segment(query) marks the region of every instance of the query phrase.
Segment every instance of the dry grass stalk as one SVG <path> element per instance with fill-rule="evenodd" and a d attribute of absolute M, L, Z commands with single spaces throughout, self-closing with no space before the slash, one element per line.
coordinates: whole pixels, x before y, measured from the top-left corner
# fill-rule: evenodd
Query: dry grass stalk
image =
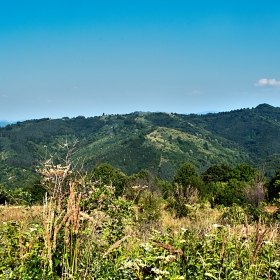
<path fill-rule="evenodd" d="M 22 206 L 0 206 L 0 224 L 2 224 L 2 222 L 12 221 L 24 222 L 23 227 L 29 223 L 25 221 L 35 220 L 39 219 L 39 217 L 42 212 L 42 206 L 33 206 L 30 208 L 26 208 Z"/>
<path fill-rule="evenodd" d="M 80 216 L 94 223 L 96 223 L 96 219 L 95 219 L 89 215 L 83 212 L 80 212 Z"/>
<path fill-rule="evenodd" d="M 58 226 L 54 228 L 53 235 L 53 239 L 52 237 L 53 241 L 53 250 L 57 249 L 56 248 L 56 241 L 57 235 L 61 229 L 64 224 L 66 223 L 69 218 L 73 213 L 73 210 L 71 210 L 67 212 Z"/>
<path fill-rule="evenodd" d="M 104 259 L 108 254 L 121 245 L 122 241 L 123 242 L 131 236 L 129 235 L 126 236 L 119 240 L 108 249 L 103 256 Z"/>
<path fill-rule="evenodd" d="M 57 237 L 63 226 L 65 227 L 65 242 L 67 246 L 69 239 L 69 226 L 72 225 L 74 232 L 78 233 L 79 227 L 79 221 L 80 217 L 79 213 L 81 196 L 76 199 L 75 185 L 71 182 L 66 182 L 66 178 L 72 173 L 70 169 L 70 156 L 77 142 L 76 140 L 71 149 L 68 144 L 66 139 L 66 144 L 62 145 L 67 149 L 66 159 L 64 161 L 64 166 L 60 165 L 53 165 L 53 155 L 49 159 L 45 161 L 44 166 L 40 171 L 40 172 L 45 178 L 43 182 L 50 196 L 48 197 L 47 192 L 44 200 L 43 213 L 43 219 L 44 235 L 45 247 L 47 251 L 47 257 L 50 269 L 52 269 L 52 254 L 56 249 Z M 68 198 L 68 204 L 65 203 Z"/>
<path fill-rule="evenodd" d="M 277 235 L 278 227 L 277 226 L 273 226 L 275 227 L 270 231 L 270 235 L 268 239 L 269 242 L 274 242 L 275 235 L 276 237 Z"/>
<path fill-rule="evenodd" d="M 247 240 L 249 237 L 249 227 L 248 222 L 247 215 L 245 215 L 245 221 L 246 235 Z"/>
<path fill-rule="evenodd" d="M 47 256 L 51 269 L 52 267 L 52 263 L 51 244 L 51 238 L 50 234 L 51 232 L 51 228 L 50 226 L 51 222 L 50 218 L 52 217 L 51 212 L 51 207 L 49 202 L 48 199 L 47 193 L 46 192 L 44 200 L 43 215 L 43 220 L 44 234 L 45 248 L 47 248 Z"/>
<path fill-rule="evenodd" d="M 185 194 L 186 200 L 188 204 L 192 205 L 198 201 L 199 197 L 199 193 L 198 189 L 193 187 L 190 184 L 186 189 Z"/>
<path fill-rule="evenodd" d="M 225 252 L 226 238 L 227 237 L 223 236 L 222 246 L 220 254 L 220 265 L 219 274 L 221 274 L 225 258 Z"/>
<path fill-rule="evenodd" d="M 263 244 L 264 237 L 267 231 L 267 230 L 266 228 L 262 234 L 259 234 L 259 238 L 256 243 L 255 246 L 254 252 L 252 257 L 250 261 L 251 266 L 252 265 L 260 249 L 262 244 Z"/>
<path fill-rule="evenodd" d="M 180 248 L 179 250 L 175 248 L 169 244 L 160 243 L 156 241 L 153 241 L 153 243 L 155 246 L 163 248 L 167 250 L 172 254 L 179 254 L 184 262 L 185 264 L 186 262 L 186 258 L 182 250 Z"/>
<path fill-rule="evenodd" d="M 214 209 L 208 208 L 204 208 L 206 209 L 200 209 L 196 211 L 192 217 L 189 216 L 185 217 L 179 219 L 174 217 L 174 215 L 168 211 L 164 210 L 162 210 L 163 212 L 161 220 L 163 229 L 167 228 L 171 228 L 174 230 L 181 231 L 181 228 L 192 229 L 205 229 L 212 228 L 213 224 L 217 223 L 217 221 L 221 220 L 223 213 L 221 210 Z"/>
<path fill-rule="evenodd" d="M 23 257 L 23 252 L 22 239 L 21 228 L 19 228 L 19 255 L 21 260 Z"/>
<path fill-rule="evenodd" d="M 252 265 L 260 249 L 262 244 L 263 244 L 264 237 L 267 231 L 267 229 L 265 229 L 261 234 L 261 228 L 260 230 L 261 222 L 261 216 L 260 216 L 257 224 L 256 231 L 256 241 L 253 255 L 250 261 L 250 265 Z"/>
<path fill-rule="evenodd" d="M 34 236 L 32 240 L 30 242 L 27 248 L 27 253 L 26 253 L 27 255 L 30 251 L 32 247 L 35 242 L 39 237 L 40 234 L 38 232 L 38 234 Z"/>
<path fill-rule="evenodd" d="M 259 238 L 261 224 L 261 215 L 258 220 L 257 226 L 256 229 L 256 239 L 258 242 Z"/>

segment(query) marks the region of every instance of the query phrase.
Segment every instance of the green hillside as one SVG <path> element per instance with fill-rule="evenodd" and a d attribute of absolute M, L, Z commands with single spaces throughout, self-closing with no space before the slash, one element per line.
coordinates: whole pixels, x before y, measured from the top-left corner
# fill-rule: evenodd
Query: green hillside
<path fill-rule="evenodd" d="M 256 167 L 263 168 L 270 174 L 279 166 L 280 142 L 280 108 L 262 104 L 252 109 L 244 109 L 214 114 L 198 115 L 193 114 L 189 115 L 161 113 L 150 113 L 136 112 L 125 115 L 109 115 L 87 118 L 81 116 L 73 118 L 31 120 L 8 125 L 0 129 L 0 181 L 2 185 L 11 188 L 28 185 L 39 179 L 35 168 L 50 155 L 65 158 L 66 142 L 70 145 L 78 140 L 71 159 L 90 172 L 98 163 L 108 162 L 128 175 L 136 173 L 145 168 L 163 179 L 171 180 L 174 174 L 181 164 L 187 161 L 193 163 L 200 172 L 217 163 L 223 163 L 231 165 L 246 162 Z"/>

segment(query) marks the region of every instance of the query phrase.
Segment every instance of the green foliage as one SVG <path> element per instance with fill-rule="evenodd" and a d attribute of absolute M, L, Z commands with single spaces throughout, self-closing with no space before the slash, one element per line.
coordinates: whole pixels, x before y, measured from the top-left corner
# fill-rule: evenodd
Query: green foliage
<path fill-rule="evenodd" d="M 222 279 L 264 279 L 271 277 L 270 279 L 278 279 L 279 275 L 278 249 L 271 243 L 264 240 L 264 235 L 256 233 L 257 237 L 249 234 L 243 239 L 241 234 L 231 234 L 227 227 L 220 226 L 215 224 L 213 228 L 202 234 L 195 230 L 182 228 L 181 231 L 172 232 L 168 231 L 161 232 L 156 230 L 148 242 L 141 244 L 137 252 L 132 256 L 125 260 L 121 268 L 124 271 L 132 273 L 136 279 Z M 264 242 L 262 246 L 259 246 L 260 242 Z M 246 241 L 246 246 L 243 245 Z"/>
<path fill-rule="evenodd" d="M 158 222 L 161 216 L 162 204 L 162 200 L 154 193 L 146 191 L 145 190 L 138 202 L 139 220 L 141 224 L 144 223 L 148 224 L 154 222 Z"/>
<path fill-rule="evenodd" d="M 136 174 L 131 175 L 129 178 L 129 184 L 132 185 L 137 186 L 135 185 L 142 186 L 147 186 L 147 189 L 151 191 L 157 191 L 157 180 L 155 176 L 152 173 L 145 169 L 142 169 Z"/>
<path fill-rule="evenodd" d="M 174 181 L 172 182 L 177 183 L 186 186 L 190 184 L 191 184 L 191 178 L 196 177 L 198 177 L 198 174 L 195 167 L 190 163 L 184 163 L 177 172 L 174 177 Z"/>
<path fill-rule="evenodd" d="M 4 187 L 0 186 L 0 203 L 3 205 L 8 204 L 24 206 L 31 206 L 33 203 L 32 195 L 26 190 L 20 188 L 12 190 L 6 190 Z"/>
<path fill-rule="evenodd" d="M 176 172 L 176 170 L 172 163 L 168 162 L 163 162 L 160 166 L 159 168 L 158 175 L 159 178 L 166 181 L 172 182 L 175 174 Z"/>
<path fill-rule="evenodd" d="M 11 221 L 2 223 L 0 230 L 1 231 L 0 240 L 0 254 L 1 258 L 0 271 L 0 279 L 43 279 L 43 274 L 46 273 L 42 264 L 43 259 L 41 254 L 44 250 L 44 244 L 42 240 L 43 231 L 42 227 L 37 224 L 30 224 L 30 228 L 24 229 L 22 224 L 15 221 Z M 48 279 L 54 279 L 53 277 Z"/>
<path fill-rule="evenodd" d="M 101 186 L 105 185 L 114 186 L 116 195 L 119 196 L 123 194 L 124 189 L 126 185 L 127 178 L 126 175 L 119 170 L 114 168 L 110 164 L 104 163 L 105 164 L 101 164 L 94 168 L 90 175 L 89 174 L 89 179 L 94 182 L 98 182 L 97 184 Z"/>
<path fill-rule="evenodd" d="M 7 201 L 8 202 L 9 201 L 9 197 L 7 191 L 3 188 L 4 187 L 0 185 L 0 203 L 1 205 L 5 205 Z"/>
<path fill-rule="evenodd" d="M 182 190 L 184 194 L 187 188 L 187 187 L 191 186 L 193 188 L 198 189 L 199 193 L 203 194 L 204 192 L 204 184 L 202 180 L 199 177 L 198 173 L 195 168 L 191 163 L 184 163 L 179 169 L 177 173 L 176 173 L 174 177 L 173 184 L 177 184 L 181 186 L 182 186 L 183 190 Z"/>
<path fill-rule="evenodd" d="M 94 177 L 81 176 L 70 170 L 70 165 L 59 165 L 49 164 L 41 171 L 45 177 L 44 182 L 49 194 L 45 196 L 41 217 L 36 222 L 32 219 L 26 219 L 25 223 L 15 221 L 3 222 L 0 227 L 0 279 L 122 279 L 202 279 L 279 279 L 279 257 L 280 253 L 277 235 L 277 223 L 272 228 L 262 224 L 261 219 L 256 223 L 254 222 L 259 215 L 251 212 L 251 209 L 234 204 L 230 207 L 221 209 L 224 213 L 218 224 L 210 226 L 201 225 L 201 228 L 195 228 L 191 225 L 187 228 L 176 229 L 166 228 L 159 231 L 161 218 L 162 202 L 157 193 L 142 189 L 143 185 L 138 186 L 134 190 L 142 192 L 136 205 L 122 197 L 117 197 L 113 186 L 90 180 Z M 173 183 L 174 190 L 168 202 L 177 217 L 183 217 L 193 214 L 192 218 L 196 219 L 195 211 L 199 208 L 198 189 L 190 186 L 184 190 L 183 186 Z M 134 178 L 139 179 L 141 183 L 151 183 L 158 188 L 163 182 L 156 181 L 147 170 L 143 170 Z M 108 182 L 112 182 L 114 170 L 111 166 L 103 165 L 98 176 L 107 175 Z M 212 182 L 212 184 L 225 184 L 228 189 L 241 182 L 234 178 L 226 182 Z M 144 241 L 135 237 L 145 230 L 146 236 Z M 184 165 L 192 176 L 193 168 L 189 165 Z M 17 194 L 21 201 L 23 193 L 21 189 Z M 138 220 L 135 219 L 135 207 L 138 214 Z"/>
<path fill-rule="evenodd" d="M 41 205 L 43 204 L 43 200 L 45 195 L 47 191 L 44 185 L 42 185 L 40 181 L 36 181 L 33 185 L 27 186 L 23 188 L 24 191 L 29 193 L 31 197 L 31 202 L 32 204 Z"/>
<path fill-rule="evenodd" d="M 207 199 L 211 202 L 212 207 L 219 205 L 230 206 L 234 204 L 243 205 L 249 203 L 256 207 L 257 207 L 260 202 L 264 200 L 264 191 L 263 182 L 260 181 L 260 172 L 256 169 L 247 164 L 243 163 L 235 167 L 231 167 L 223 164 L 217 165 L 217 164 L 210 167 L 204 172 L 202 173 L 201 177 L 206 185 L 204 194 Z"/>
<path fill-rule="evenodd" d="M 276 170 L 275 176 L 268 182 L 266 188 L 267 186 L 267 199 L 270 201 L 274 201 L 272 200 L 277 199 L 279 198 L 280 190 L 280 170 L 278 170 L 277 172 Z"/>
<path fill-rule="evenodd" d="M 157 185 L 163 199 L 166 199 L 171 196 L 174 189 L 172 184 L 168 181 L 157 179 Z"/>
<path fill-rule="evenodd" d="M 243 205 L 246 203 L 245 193 L 244 195 L 245 184 L 234 179 L 232 179 L 227 182 L 221 182 L 211 183 L 207 185 L 208 196 L 212 206 L 213 207 L 217 205 L 219 205 L 230 206 L 234 204 Z"/>
<path fill-rule="evenodd" d="M 205 184 L 209 184 L 211 182 L 227 182 L 230 177 L 230 173 L 232 172 L 232 168 L 229 166 L 225 164 L 213 164 L 215 165 L 211 165 L 208 169 L 203 172 L 202 171 L 201 177 Z"/>
<path fill-rule="evenodd" d="M 216 114 L 198 115 L 193 114 L 189 115 L 158 113 L 145 113 L 137 112 L 126 115 L 106 115 L 98 117 L 87 118 L 80 116 L 76 118 L 50 119 L 31 120 L 8 125 L 0 128 L 0 174 L 1 182 L 7 189 L 32 186 L 36 180 L 40 179 L 35 170 L 40 161 L 46 159 L 46 154 L 52 154 L 63 159 L 63 150 L 56 147 L 63 147 L 65 140 L 71 142 L 78 139 L 75 152 L 72 157 L 76 160 L 82 159 L 84 168 L 89 172 L 98 164 L 107 162 L 116 168 L 129 175 L 136 173 L 143 169 L 147 169 L 153 174 L 165 180 L 172 181 L 176 170 L 185 162 L 192 162 L 200 173 L 214 164 L 236 165 L 245 162 L 257 166 L 264 165 L 270 175 L 278 167 L 280 150 L 279 131 L 280 110 L 271 106 L 263 104 L 254 109 L 245 109 Z"/>
<path fill-rule="evenodd" d="M 244 163 L 238 165 L 232 170 L 231 179 L 235 179 L 239 181 L 246 182 L 252 182 L 256 177 L 260 175 L 260 173 L 259 171 L 248 164 Z"/>
<path fill-rule="evenodd" d="M 167 200 L 167 202 L 166 209 L 174 213 L 177 218 L 180 218 L 185 217 L 190 214 L 193 208 L 193 205 L 198 202 L 199 198 L 199 193 L 197 189 L 191 186 L 188 186 L 185 190 L 182 186 L 175 183 L 172 195 Z"/>

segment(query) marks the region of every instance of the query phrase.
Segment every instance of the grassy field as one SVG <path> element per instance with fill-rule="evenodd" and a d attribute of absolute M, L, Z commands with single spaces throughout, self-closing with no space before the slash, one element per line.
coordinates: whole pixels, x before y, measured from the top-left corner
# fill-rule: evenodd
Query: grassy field
<path fill-rule="evenodd" d="M 96 182 L 85 181 L 83 177 L 79 178 L 69 176 L 71 172 L 68 167 L 56 166 L 46 166 L 43 172 L 48 193 L 45 197 L 43 206 L 21 207 L 7 206 L 0 208 L 0 279 L 141 279 L 280 279 L 280 255 L 279 222 L 276 215 L 278 210 L 276 206 L 265 206 L 256 213 L 249 213 L 239 206 L 211 208 L 209 203 L 193 200 L 193 202 L 185 206 L 187 213 L 186 217 L 176 219 L 176 210 L 155 193 L 149 192 L 144 187 L 135 186 L 128 190 L 129 198 L 125 196 L 116 197 L 114 187 L 103 185 L 96 186 Z"/>
<path fill-rule="evenodd" d="M 37 206 L 29 208 L 19 207 L 1 207 L 0 255 L 2 262 L 0 266 L 0 279 L 280 279 L 279 270 L 280 249 L 279 230 L 278 221 L 267 225 L 261 217 L 258 221 L 249 222 L 246 216 L 241 213 L 228 217 L 224 214 L 230 209 L 219 210 L 210 208 L 198 209 L 193 209 L 189 217 L 177 219 L 169 212 L 162 209 L 160 219 L 141 222 L 136 208 L 130 218 L 119 210 L 110 217 L 101 209 L 93 211 L 89 214 L 78 210 L 78 205 L 72 194 L 72 204 L 68 202 L 67 208 L 56 214 L 52 211 L 54 206 Z M 116 219 L 118 214 L 123 214 L 122 224 Z"/>

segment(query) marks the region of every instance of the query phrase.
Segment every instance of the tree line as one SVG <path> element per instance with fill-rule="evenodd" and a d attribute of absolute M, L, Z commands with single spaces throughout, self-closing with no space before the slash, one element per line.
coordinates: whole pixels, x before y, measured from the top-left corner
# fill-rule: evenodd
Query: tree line
<path fill-rule="evenodd" d="M 143 169 L 139 172 L 130 176 L 126 175 L 118 169 L 107 163 L 103 163 L 95 167 L 92 171 L 87 173 L 83 171 L 78 172 L 80 177 L 82 175 L 85 184 L 94 182 L 96 187 L 111 186 L 115 188 L 115 195 L 118 197 L 123 196 L 137 203 L 149 194 L 151 204 L 153 200 L 161 199 L 165 201 L 167 206 L 175 211 L 178 218 L 188 214 L 188 206 L 200 202 L 210 203 L 211 207 L 223 206 L 227 207 L 232 205 L 249 206 L 252 208 L 258 208 L 262 202 L 270 202 L 279 198 L 280 186 L 280 170 L 276 172 L 274 177 L 266 181 L 262 173 L 257 169 L 245 163 L 232 167 L 225 164 L 215 164 L 210 167 L 199 175 L 194 165 L 188 162 L 186 162 L 178 169 L 173 178 L 172 182 L 160 179 L 147 170 Z M 42 204 L 44 195 L 48 191 L 43 181 L 37 180 L 35 183 L 26 187 L 12 190 L 6 190 L 2 187 L 0 190 L 0 203 L 20 204 L 24 203 L 33 204 Z M 68 183 L 72 176 L 76 177 L 77 173 L 74 172 L 67 180 Z"/>

